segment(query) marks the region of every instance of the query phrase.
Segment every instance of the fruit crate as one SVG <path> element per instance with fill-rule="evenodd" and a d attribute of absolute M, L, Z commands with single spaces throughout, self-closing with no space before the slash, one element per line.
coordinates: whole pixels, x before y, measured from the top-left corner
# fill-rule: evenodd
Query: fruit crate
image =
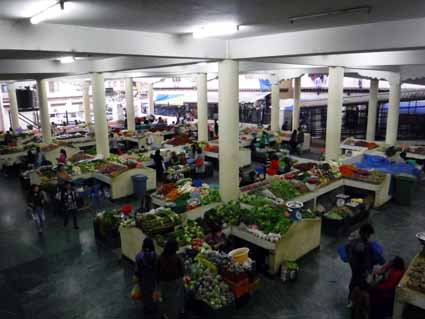
<path fill-rule="evenodd" d="M 240 281 L 236 282 L 232 281 L 228 279 L 224 278 L 224 280 L 230 287 L 236 299 L 241 298 L 241 297 L 250 293 L 250 283 L 248 278 L 246 278 Z"/>

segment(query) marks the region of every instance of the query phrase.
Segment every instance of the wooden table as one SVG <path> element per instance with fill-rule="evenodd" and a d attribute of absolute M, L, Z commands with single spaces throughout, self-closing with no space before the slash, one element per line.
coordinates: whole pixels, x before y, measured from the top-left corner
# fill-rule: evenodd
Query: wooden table
<path fill-rule="evenodd" d="M 422 309 L 425 309 L 425 294 L 423 293 L 407 287 L 408 277 L 409 272 L 414 264 L 418 258 L 425 258 L 420 256 L 419 253 L 413 260 L 402 279 L 396 289 L 393 313 L 393 319 L 402 319 L 404 310 L 407 304 L 413 305 Z M 421 254 L 425 255 L 425 251 Z"/>

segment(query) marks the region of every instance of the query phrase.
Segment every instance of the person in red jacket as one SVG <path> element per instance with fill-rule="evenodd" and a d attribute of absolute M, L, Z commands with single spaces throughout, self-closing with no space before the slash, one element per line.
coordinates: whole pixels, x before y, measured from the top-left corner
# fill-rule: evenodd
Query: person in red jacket
<path fill-rule="evenodd" d="M 382 267 L 377 274 L 382 279 L 370 290 L 370 319 L 380 319 L 388 317 L 391 317 L 393 305 L 394 304 L 395 292 L 397 286 L 401 280 L 405 272 L 405 264 L 403 259 L 397 256 L 393 260 Z"/>
<path fill-rule="evenodd" d="M 279 159 L 277 155 L 276 154 L 272 154 L 271 156 L 271 160 L 270 165 L 267 171 L 267 173 L 269 176 L 273 176 L 279 173 L 280 165 Z"/>

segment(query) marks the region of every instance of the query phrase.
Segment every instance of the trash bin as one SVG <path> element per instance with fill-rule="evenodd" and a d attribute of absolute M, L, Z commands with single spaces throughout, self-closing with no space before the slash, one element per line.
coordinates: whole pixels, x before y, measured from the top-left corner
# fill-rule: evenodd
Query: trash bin
<path fill-rule="evenodd" d="M 395 194 L 395 200 L 401 205 L 410 205 L 416 189 L 417 181 L 416 177 L 410 175 L 404 174 L 400 174 L 395 176 L 396 181 Z"/>
<path fill-rule="evenodd" d="M 132 176 L 133 186 L 134 194 L 138 199 L 142 199 L 145 197 L 147 188 L 147 176 L 139 174 L 140 175 L 136 175 Z"/>

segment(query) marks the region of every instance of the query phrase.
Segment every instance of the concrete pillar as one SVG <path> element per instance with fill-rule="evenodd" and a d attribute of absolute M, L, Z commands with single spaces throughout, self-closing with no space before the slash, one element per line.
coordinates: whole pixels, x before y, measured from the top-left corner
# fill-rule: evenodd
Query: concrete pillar
<path fill-rule="evenodd" d="M 280 130 L 279 122 L 280 110 L 280 84 L 278 81 L 277 83 L 273 83 L 271 87 L 271 130 L 272 132 L 276 132 Z"/>
<path fill-rule="evenodd" d="M 344 76 L 344 67 L 329 67 L 328 96 L 327 118 L 326 135 L 326 160 L 337 160 L 340 154 L 341 131 L 342 119 L 343 90 Z"/>
<path fill-rule="evenodd" d="M 197 123 L 198 127 L 198 141 L 204 141 L 204 142 L 208 141 L 208 109 L 207 86 L 207 73 L 200 73 L 197 77 L 197 109 L 198 119 Z"/>
<path fill-rule="evenodd" d="M 18 109 L 16 91 L 15 85 L 12 83 L 8 85 L 9 104 L 9 108 L 11 119 L 11 128 L 15 131 L 20 126 L 19 123 Z"/>
<path fill-rule="evenodd" d="M 379 84 L 379 80 L 373 78 L 370 82 L 370 88 L 369 97 L 368 110 L 367 127 L 366 136 L 366 140 L 371 141 L 375 141 L 376 126 L 377 110 L 378 98 Z"/>
<path fill-rule="evenodd" d="M 85 121 L 86 125 L 90 125 L 91 123 L 91 118 L 90 99 L 89 91 L 90 87 L 90 83 L 88 82 L 84 82 L 83 87 L 83 103 L 84 109 Z"/>
<path fill-rule="evenodd" d="M 401 87 L 400 78 L 398 75 L 389 81 L 389 104 L 387 116 L 386 138 L 385 143 L 389 145 L 395 145 L 397 141 L 398 133 L 398 128 L 400 105 L 400 93 Z"/>
<path fill-rule="evenodd" d="M 153 84 L 149 84 L 148 91 L 148 114 L 153 115 L 154 115 L 154 97 Z"/>
<path fill-rule="evenodd" d="M 93 105 L 95 124 L 95 128 L 96 148 L 97 154 L 103 155 L 106 159 L 109 155 L 109 146 L 108 129 L 106 113 L 105 90 L 104 82 L 104 78 L 103 74 L 99 73 L 93 73 L 92 76 Z"/>
<path fill-rule="evenodd" d="M 0 92 L 0 131 L 4 132 L 6 131 L 5 120 L 4 110 L 3 103 L 3 95 L 1 91 Z"/>
<path fill-rule="evenodd" d="M 43 79 L 41 80 L 37 80 L 38 100 L 41 128 L 43 140 L 44 143 L 49 144 L 52 142 L 49 109 L 48 105 L 47 92 L 47 80 Z"/>
<path fill-rule="evenodd" d="M 130 131 L 135 131 L 135 113 L 134 106 L 133 85 L 133 79 L 131 78 L 126 78 L 125 81 L 125 93 L 126 101 L 127 121 L 127 129 Z"/>
<path fill-rule="evenodd" d="M 301 93 L 301 77 L 299 77 L 294 79 L 294 97 L 293 99 L 294 101 L 292 117 L 292 130 L 298 130 L 299 126 L 300 119 Z"/>
<path fill-rule="evenodd" d="M 220 194 L 222 199 L 226 202 L 238 199 L 239 195 L 239 103 L 239 66 L 237 61 L 231 60 L 224 60 L 219 62 L 218 71 L 218 77 L 219 115 L 219 174 Z"/>

